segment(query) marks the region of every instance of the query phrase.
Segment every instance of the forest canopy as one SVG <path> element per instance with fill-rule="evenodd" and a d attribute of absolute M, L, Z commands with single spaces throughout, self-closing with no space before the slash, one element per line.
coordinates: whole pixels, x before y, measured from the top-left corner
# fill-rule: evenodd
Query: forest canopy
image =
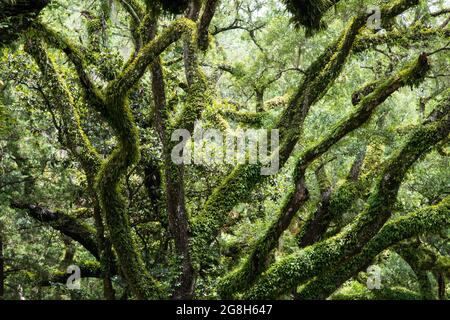
<path fill-rule="evenodd" d="M 450 296 L 450 167 L 449 150 L 450 112 L 450 2 L 446 0 L 88 0 L 0 0 L 0 300 L 26 300 L 273 299 L 297 300 L 352 299 L 447 300 Z"/>

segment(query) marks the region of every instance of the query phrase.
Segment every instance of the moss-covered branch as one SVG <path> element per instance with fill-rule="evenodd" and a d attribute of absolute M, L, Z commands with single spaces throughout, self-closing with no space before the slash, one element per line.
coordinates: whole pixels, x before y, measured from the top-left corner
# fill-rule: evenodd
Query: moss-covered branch
<path fill-rule="evenodd" d="M 387 32 L 383 34 L 374 34 L 359 36 L 355 42 L 353 50 L 356 53 L 362 52 L 380 45 L 386 44 L 387 45 L 397 45 L 406 47 L 410 46 L 412 41 L 416 42 L 419 41 L 426 41 L 432 38 L 436 38 L 440 37 L 447 38 L 450 36 L 450 30 L 446 29 L 441 29 L 429 28 L 418 25 L 410 28 L 405 32 L 402 30 L 395 30 Z"/>
<path fill-rule="evenodd" d="M 299 293 L 297 298 L 304 299 L 325 299 L 340 287 L 347 280 L 370 265 L 375 257 L 384 250 L 403 240 L 419 235 L 439 231 L 450 225 L 450 217 L 448 214 L 450 207 L 450 197 L 446 197 L 443 201 L 436 205 L 423 208 L 414 213 L 410 214 L 394 219 L 386 224 L 374 238 L 370 240 L 361 252 L 336 268 L 323 273 L 303 287 Z"/>
<path fill-rule="evenodd" d="M 371 185 L 372 179 L 376 174 L 379 167 L 363 176 L 359 179 L 355 181 L 351 180 L 346 180 L 336 187 L 331 193 L 328 198 L 323 199 L 320 205 L 314 213 L 307 217 L 306 221 L 302 225 L 299 233 L 297 236 L 298 243 L 301 248 L 312 244 L 320 240 L 324 236 L 324 233 L 330 225 L 332 221 L 336 220 L 349 210 L 356 199 L 362 198 L 366 196 Z"/>
<path fill-rule="evenodd" d="M 138 252 L 135 247 L 126 211 L 125 202 L 120 193 L 120 181 L 127 171 L 139 158 L 139 144 L 136 125 L 129 108 L 127 95 L 130 89 L 141 79 L 147 68 L 166 48 L 185 34 L 189 37 L 194 37 L 196 27 L 195 23 L 186 19 L 180 19 L 167 28 L 163 34 L 150 42 L 142 48 L 136 57 L 132 57 L 125 69 L 116 79 L 109 83 L 104 92 L 99 92 L 90 80 L 86 72 L 86 60 L 84 56 L 85 52 L 65 39 L 60 35 L 40 27 L 39 31 L 44 30 L 48 42 L 61 49 L 67 54 L 74 64 L 88 96 L 95 97 L 93 105 L 96 109 L 111 126 L 119 141 L 119 146 L 102 165 L 99 171 L 96 184 L 101 205 L 104 211 L 113 244 L 116 250 L 122 270 L 132 290 L 138 298 L 147 298 L 159 296 L 159 286 L 147 271 Z M 199 110 L 198 104 L 194 104 Z"/>
<path fill-rule="evenodd" d="M 115 261 L 111 251 L 109 242 L 105 237 L 104 226 L 99 204 L 98 197 L 94 189 L 96 175 L 97 175 L 103 160 L 91 143 L 81 126 L 79 113 L 72 96 L 65 83 L 60 77 L 56 68 L 53 62 L 48 55 L 42 43 L 38 40 L 29 38 L 24 49 L 34 58 L 49 88 L 49 98 L 52 104 L 60 115 L 63 122 L 62 131 L 62 145 L 69 150 L 80 163 L 86 175 L 88 184 L 88 188 L 93 206 L 94 217 L 97 237 L 97 241 L 98 253 L 105 272 L 104 277 L 105 291 L 105 295 L 108 299 L 112 298 L 111 271 L 114 267 Z M 86 96 L 92 97 L 87 101 L 92 101 L 96 99 L 86 91 Z M 78 65 L 77 70 L 84 70 L 82 65 Z M 99 101 L 93 101 L 98 105 Z"/>
<path fill-rule="evenodd" d="M 117 78 L 110 83 L 105 90 L 105 107 L 98 110 L 113 130 L 119 142 L 118 146 L 108 158 L 106 162 L 102 167 L 97 178 L 97 187 L 101 204 L 105 214 L 113 245 L 117 253 L 122 270 L 133 292 L 139 299 L 143 299 L 159 297 L 161 293 L 157 281 L 149 274 L 135 245 L 126 209 L 126 203 L 121 194 L 121 185 L 120 181 L 125 175 L 128 169 L 138 161 L 140 153 L 137 128 L 130 109 L 127 95 L 129 91 L 141 78 L 150 64 L 171 44 L 184 35 L 189 39 L 195 36 L 195 23 L 186 19 L 181 19 L 172 24 L 158 37 L 148 43 Z M 195 121 L 197 115 L 189 113 L 189 117 L 184 117 L 188 121 Z M 197 110 L 201 109 L 203 99 L 201 103 L 189 105 Z"/>
<path fill-rule="evenodd" d="M 393 248 L 404 258 L 411 258 L 407 260 L 414 260 L 413 262 L 416 266 L 418 268 L 422 270 L 432 271 L 445 274 L 446 276 L 450 276 L 450 258 L 447 256 L 441 255 L 439 251 L 438 251 L 432 247 L 427 245 L 420 242 L 413 242 L 411 243 L 401 243 Z M 441 204 L 445 199 L 440 202 Z"/>
<path fill-rule="evenodd" d="M 36 23 L 33 28 L 37 35 L 30 35 L 33 36 L 40 36 L 51 46 L 64 52 L 73 64 L 77 72 L 80 83 L 83 87 L 86 101 L 97 106 L 97 108 L 101 108 L 103 104 L 103 97 L 102 93 L 93 82 L 87 70 L 88 64 L 92 59 L 90 51 L 80 45 L 74 43 L 62 34 L 53 30 L 42 24 Z"/>
<path fill-rule="evenodd" d="M 96 261 L 83 261 L 78 263 L 73 263 L 80 268 L 80 272 L 81 278 L 102 278 L 102 268 L 100 264 Z M 38 282 L 40 286 L 51 286 L 57 284 L 66 284 L 68 279 L 72 274 L 61 272 L 56 272 L 52 274 L 47 278 L 42 280 Z"/>
<path fill-rule="evenodd" d="M 280 161 L 282 167 L 297 143 L 304 118 L 305 119 L 311 105 L 315 103 L 337 76 L 342 68 L 343 60 L 349 53 L 352 42 L 363 22 L 354 20 L 346 30 L 341 38 L 321 55 L 308 69 L 305 77 L 297 92 L 291 99 L 286 110 L 275 127 L 280 130 L 281 140 Z M 212 241 L 226 220 L 228 212 L 238 203 L 247 201 L 254 187 L 265 178 L 260 175 L 260 165 L 239 165 L 212 194 L 206 203 L 202 211 L 196 218 L 193 223 L 196 247 L 203 248 Z M 339 42 L 348 35 L 346 42 Z M 313 85 L 319 85 L 316 91 Z M 316 78 L 321 78 L 321 80 L 314 82 Z M 194 230 L 198 224 L 198 231 Z M 335 59 L 331 58 L 336 53 Z"/>
<path fill-rule="evenodd" d="M 85 171 L 88 178 L 92 182 L 101 164 L 101 157 L 92 145 L 81 126 L 79 114 L 71 94 L 60 77 L 55 67 L 53 62 L 48 55 L 41 41 L 28 38 L 25 49 L 34 59 L 39 67 L 43 77 L 46 81 L 49 90 L 50 98 L 55 108 L 61 116 L 64 125 L 63 128 L 63 145 L 67 147 L 81 163 Z"/>
<path fill-rule="evenodd" d="M 318 182 L 320 193 L 320 199 L 315 212 L 309 216 L 302 225 L 297 238 L 300 248 L 305 247 L 319 241 L 328 227 L 330 200 L 332 193 L 332 187 L 326 174 L 324 166 L 322 163 L 315 171 L 315 175 Z"/>
<path fill-rule="evenodd" d="M 26 210 L 29 215 L 36 220 L 46 224 L 55 229 L 79 243 L 89 251 L 94 257 L 99 258 L 99 253 L 94 229 L 81 222 L 76 218 L 64 213 L 60 211 L 51 211 L 39 205 L 27 204 L 16 202 L 14 202 L 10 205 L 14 208 Z"/>
<path fill-rule="evenodd" d="M 248 292 L 247 297 L 256 298 L 274 298 L 290 289 L 319 274 L 325 270 L 331 268 L 344 259 L 348 258 L 360 252 L 367 242 L 376 234 L 389 218 L 391 214 L 391 209 L 396 200 L 399 187 L 406 173 L 419 157 L 428 152 L 431 147 L 447 136 L 450 130 L 450 120 L 448 104 L 444 108 L 448 112 L 435 122 L 423 124 L 413 133 L 407 143 L 393 155 L 380 175 L 374 193 L 369 197 L 367 209 L 363 211 L 349 227 L 339 234 L 331 238 L 308 247 L 275 263 L 256 283 L 254 287 Z"/>
<path fill-rule="evenodd" d="M 195 276 L 192 260 L 189 229 L 190 229 L 188 213 L 187 214 L 184 186 L 184 169 L 183 165 L 175 165 L 171 159 L 167 159 L 166 167 L 167 191 L 167 197 L 169 220 L 169 224 L 173 235 L 178 252 L 182 256 L 183 262 L 183 270 L 180 287 L 175 291 L 175 298 L 191 299 L 193 295 Z M 205 75 L 199 66 L 198 55 L 198 39 L 196 29 L 194 32 L 185 36 L 184 41 L 184 58 L 185 72 L 188 85 L 186 103 L 178 118 L 174 119 L 173 123 L 168 127 L 167 137 L 171 136 L 173 131 L 182 128 L 191 132 L 194 131 L 195 122 L 199 119 L 201 114 L 211 106 L 213 101 L 213 96 Z M 167 157 L 170 157 L 170 152 L 177 142 L 171 141 L 166 144 L 168 146 Z"/>
<path fill-rule="evenodd" d="M 145 10 L 139 2 L 135 0 L 120 0 L 119 2 L 124 10 L 129 14 L 130 18 L 130 31 L 132 35 L 134 44 L 135 50 L 134 56 L 140 51 L 145 39 L 143 30 L 147 30 L 147 25 L 153 21 L 153 11 L 145 15 Z"/>
<path fill-rule="evenodd" d="M 127 91 L 118 90 L 110 86 L 106 92 L 105 106 L 99 110 L 104 118 L 112 128 L 119 142 L 118 146 L 103 164 L 97 176 L 96 186 L 101 206 L 104 212 L 112 243 L 117 254 L 122 271 L 131 289 L 138 299 L 146 299 L 160 296 L 159 285 L 153 277 L 149 274 L 135 245 L 126 206 L 126 202 L 122 195 L 121 186 L 121 180 L 126 174 L 129 168 L 138 161 L 140 154 L 137 128 L 130 109 L 127 95 Z"/>
<path fill-rule="evenodd" d="M 310 109 L 327 91 L 339 75 L 351 50 L 353 43 L 359 31 L 365 25 L 366 19 L 365 14 L 352 20 L 337 41 L 328 47 L 311 65 L 306 71 L 304 79 L 297 89 L 280 119 L 274 127 L 280 131 L 280 166 L 284 165 L 290 156 L 300 137 L 304 121 Z M 262 182 L 265 176 L 260 176 L 260 165 L 238 165 L 217 189 L 210 196 L 200 213 L 193 222 L 193 229 L 196 251 L 200 252 L 212 242 L 222 226 L 226 221 L 227 215 L 238 203 L 248 201 L 252 191 L 258 183 Z M 388 17 L 392 17 L 417 4 L 419 0 L 396 0 L 382 7 L 382 13 Z"/>
<path fill-rule="evenodd" d="M 127 64 L 125 69 L 113 82 L 109 84 L 109 91 L 116 91 L 118 96 L 123 96 L 140 80 L 149 65 L 163 52 L 173 43 L 180 39 L 185 33 L 190 35 L 195 34 L 196 28 L 196 24 L 191 20 L 182 18 L 176 21 L 172 24 L 159 36 L 145 45 L 133 59 L 131 63 Z"/>
<path fill-rule="evenodd" d="M 119 146 L 102 165 L 97 176 L 97 187 L 100 203 L 105 213 L 106 220 L 114 247 L 117 253 L 122 270 L 136 296 L 141 299 L 159 296 L 159 286 L 148 272 L 134 244 L 131 229 L 126 212 L 125 202 L 120 193 L 120 181 L 130 166 L 136 162 L 139 156 L 139 145 L 136 126 L 129 107 L 127 95 L 130 88 L 141 78 L 149 64 L 164 50 L 173 42 L 177 40 L 184 32 L 192 29 L 191 23 L 181 19 L 171 26 L 164 35 L 150 42 L 117 79 L 111 82 L 103 93 L 98 93 L 88 78 L 83 78 L 86 74 L 86 64 L 83 58 L 83 52 L 58 35 L 46 31 L 49 41 L 67 53 L 76 67 L 81 81 L 84 85 L 87 92 L 94 92 L 97 98 L 93 105 L 113 129 L 119 141 Z M 86 155 L 90 155 L 90 150 L 80 150 Z M 42 50 L 35 55 L 42 55 Z"/>
<path fill-rule="evenodd" d="M 376 107 L 382 103 L 391 95 L 401 87 L 416 81 L 423 79 L 428 68 L 428 62 L 426 56 L 421 57 L 387 80 L 379 83 L 376 90 L 361 101 L 356 110 L 350 115 L 341 121 L 332 128 L 331 133 L 316 144 L 302 153 L 296 165 L 297 171 L 295 177 L 296 183 L 293 191 L 288 196 L 286 202 L 279 214 L 277 219 L 261 239 L 257 243 L 250 256 L 238 270 L 227 276 L 221 285 L 224 294 L 228 295 L 233 292 L 227 290 L 238 290 L 250 286 L 255 279 L 264 269 L 265 264 L 263 263 L 270 252 L 275 248 L 279 238 L 289 225 L 292 219 L 299 209 L 307 199 L 305 192 L 306 187 L 304 183 L 304 172 L 312 162 L 323 154 L 332 146 L 352 131 L 358 128 L 366 122 L 371 116 Z"/>

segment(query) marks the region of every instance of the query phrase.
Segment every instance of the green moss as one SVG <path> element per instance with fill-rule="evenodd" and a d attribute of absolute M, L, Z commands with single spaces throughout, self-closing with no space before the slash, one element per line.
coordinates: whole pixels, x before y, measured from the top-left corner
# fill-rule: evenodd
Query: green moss
<path fill-rule="evenodd" d="M 351 286 L 342 290 L 335 294 L 330 297 L 330 300 L 421 300 L 421 296 L 417 293 L 405 288 L 401 287 L 383 288 L 379 290 L 375 290 L 371 291 L 361 284 L 356 282 L 352 282 Z"/>
<path fill-rule="evenodd" d="M 263 236 L 256 243 L 249 254 L 236 269 L 229 273 L 219 281 L 218 292 L 221 298 L 228 299 L 233 298 L 233 295 L 249 287 L 266 268 L 269 260 L 269 256 L 273 249 L 277 246 L 279 238 L 284 230 L 285 229 L 282 223 L 282 221 L 291 219 L 287 218 L 286 217 L 290 209 L 291 215 L 296 214 L 293 211 L 291 200 L 294 197 L 293 192 L 288 196 L 277 217 Z M 307 194 L 303 200 L 303 201 L 307 201 Z"/>
<path fill-rule="evenodd" d="M 288 107 L 274 127 L 280 130 L 280 166 L 284 165 L 298 141 L 303 123 L 309 109 L 328 89 L 342 70 L 343 64 L 350 51 L 353 40 L 363 23 L 363 19 L 357 19 L 352 21 L 338 42 L 325 51 L 311 66 L 308 70 L 304 81 L 289 103 Z M 194 243 L 199 243 L 195 250 L 199 251 L 207 244 L 212 242 L 226 220 L 228 212 L 232 210 L 235 205 L 248 199 L 256 185 L 264 181 L 264 176 L 260 176 L 260 168 L 256 166 L 238 166 L 212 195 L 206 203 L 202 211 L 194 221 L 195 236 Z"/>
<path fill-rule="evenodd" d="M 400 185 L 407 171 L 418 158 L 429 151 L 430 147 L 447 136 L 450 130 L 448 113 L 442 120 L 429 124 L 425 124 L 418 128 L 408 141 L 389 161 L 386 167 L 380 175 L 377 181 L 377 187 L 369 199 L 368 206 L 346 230 L 336 236 L 306 248 L 299 252 L 282 259 L 265 272 L 249 292 L 247 297 L 256 298 L 274 298 L 292 288 L 330 268 L 341 260 L 360 252 L 367 242 L 378 233 L 380 229 L 389 218 L 391 213 L 391 209 L 395 202 Z M 385 237 L 382 241 L 388 241 L 390 237 Z"/>
<path fill-rule="evenodd" d="M 371 34 L 359 36 L 355 42 L 353 51 L 357 53 L 380 45 L 392 45 L 408 47 L 412 41 L 425 41 L 433 38 L 446 37 L 450 36 L 450 31 L 448 30 L 429 28 L 418 24 L 409 29 L 406 33 L 402 30 L 393 30 L 383 34 Z"/>
<path fill-rule="evenodd" d="M 380 252 L 393 245 L 403 240 L 420 234 L 438 231 L 450 224 L 450 219 L 448 213 L 450 202 L 450 198 L 448 197 L 439 204 L 421 209 L 414 213 L 393 220 L 387 223 L 374 238 L 367 243 L 361 253 L 353 257 L 338 267 L 323 273 L 303 287 L 299 293 L 300 299 L 325 299 L 335 291 L 342 284 L 350 278 L 355 275 L 371 262 Z"/>
<path fill-rule="evenodd" d="M 51 90 L 51 98 L 58 111 L 62 118 L 64 124 L 63 131 L 63 145 L 69 148 L 76 158 L 79 159 L 87 176 L 92 178 L 97 172 L 101 164 L 101 160 L 100 156 L 90 142 L 81 126 L 80 117 L 72 96 L 65 84 L 60 77 L 52 61 L 49 57 L 43 45 L 40 41 L 35 41 L 30 38 L 25 48 L 28 53 L 33 56 L 41 71 L 43 76 L 46 80 L 48 85 Z"/>
<path fill-rule="evenodd" d="M 363 124 L 368 120 L 376 107 L 401 86 L 408 84 L 414 79 L 422 79 L 428 69 L 428 64 L 422 57 L 418 60 L 415 60 L 413 64 L 407 67 L 394 76 L 378 85 L 375 90 L 361 101 L 356 111 L 341 121 L 331 130 L 331 134 L 326 137 L 302 153 L 297 162 L 296 166 L 297 171 L 294 175 L 295 181 L 303 178 L 302 171 L 318 157 L 324 153 L 333 145 L 343 137 Z M 264 269 L 262 265 L 265 258 L 269 252 L 275 248 L 278 238 L 282 234 L 279 231 L 280 226 L 288 227 L 289 223 L 296 212 L 288 211 L 294 209 L 289 206 L 282 209 L 278 219 L 272 223 L 271 227 L 267 231 L 258 243 L 245 263 L 240 269 L 242 274 L 238 272 L 228 276 L 221 286 L 223 293 L 229 295 L 229 291 L 239 288 L 248 287 L 254 280 Z M 346 201 L 343 198 L 334 200 L 331 205 L 334 215 L 339 208 L 347 209 L 343 205 L 355 199 L 349 196 Z M 348 184 L 346 189 L 342 189 L 341 195 L 349 191 L 351 196 L 360 191 L 359 186 L 355 184 Z M 295 194 L 291 193 L 287 198 L 286 203 L 289 205 L 294 202 Z M 304 227 L 308 228 L 308 224 Z M 287 219 L 288 222 L 283 222 Z"/>
<path fill-rule="evenodd" d="M 172 44 L 178 40 L 184 35 L 191 36 L 195 36 L 196 28 L 196 24 L 191 20 L 184 18 L 180 18 L 167 27 L 163 33 L 155 39 L 146 44 L 139 52 L 137 56 L 127 64 L 122 73 L 117 76 L 116 80 L 109 84 L 107 91 L 112 92 L 119 96 L 123 96 L 140 80 L 150 64 L 165 50 Z"/>
<path fill-rule="evenodd" d="M 119 142 L 117 147 L 103 164 L 98 174 L 96 184 L 100 201 L 110 233 L 112 242 L 118 256 L 120 265 L 131 289 L 139 299 L 161 297 L 161 285 L 148 273 L 134 242 L 128 216 L 126 210 L 126 202 L 122 195 L 121 188 L 121 180 L 125 175 L 130 167 L 138 161 L 140 156 L 138 131 L 129 106 L 127 95 L 130 89 L 138 82 L 145 72 L 148 65 L 152 62 L 171 44 L 184 35 L 189 38 L 195 37 L 195 23 L 187 19 L 179 19 L 160 36 L 144 47 L 138 55 L 114 81 L 110 82 L 105 91 L 104 107 L 98 108 L 100 113 L 112 128 Z M 193 94 L 195 100 L 189 106 L 197 111 L 202 107 L 198 95 Z M 200 87 L 203 88 L 203 76 L 199 75 L 193 89 L 200 93 Z M 191 116 L 191 108 L 186 121 L 192 121 Z"/>
<path fill-rule="evenodd" d="M 215 236 L 226 222 L 228 218 L 228 213 L 233 209 L 236 204 L 249 200 L 253 189 L 256 184 L 261 181 L 261 169 L 260 165 L 239 165 L 233 171 L 223 182 L 220 187 L 215 190 L 206 203 L 201 213 L 193 217 L 192 221 L 193 245 L 197 265 L 208 259 L 208 252 L 204 249 L 209 247 L 214 240 Z"/>

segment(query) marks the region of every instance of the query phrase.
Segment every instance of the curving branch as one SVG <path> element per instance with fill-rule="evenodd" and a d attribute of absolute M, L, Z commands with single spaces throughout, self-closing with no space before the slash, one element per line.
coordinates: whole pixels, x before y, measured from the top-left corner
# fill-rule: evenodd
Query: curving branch
<path fill-rule="evenodd" d="M 80 83 L 84 90 L 86 101 L 96 105 L 97 108 L 102 108 L 104 98 L 101 91 L 96 87 L 87 71 L 88 63 L 93 59 L 90 54 L 89 50 L 80 45 L 76 44 L 72 42 L 60 32 L 57 32 L 40 23 L 35 23 L 33 27 L 34 31 L 39 35 L 51 46 L 64 52 L 75 67 Z"/>
<path fill-rule="evenodd" d="M 386 166 L 379 176 L 374 193 L 369 197 L 367 209 L 360 213 L 352 224 L 341 233 L 331 238 L 308 247 L 275 263 L 270 269 L 266 271 L 247 294 L 247 298 L 262 298 L 275 297 L 332 267 L 342 261 L 360 253 L 363 248 L 378 232 L 390 217 L 392 208 L 396 201 L 398 190 L 406 173 L 418 158 L 429 152 L 432 147 L 447 136 L 450 130 L 450 110 L 448 101 L 449 96 L 441 109 L 446 110 L 441 118 L 431 123 L 425 123 L 415 130 L 405 145 L 391 157 Z"/>
<path fill-rule="evenodd" d="M 303 123 L 310 109 L 327 91 L 341 72 L 347 58 L 350 54 L 353 43 L 359 31 L 365 24 L 365 14 L 352 20 L 341 36 L 318 57 L 305 72 L 306 74 L 302 82 L 297 89 L 280 119 L 274 127 L 280 130 L 280 167 L 284 166 L 291 154 L 301 135 Z M 264 180 L 264 176 L 260 176 L 260 165 L 239 165 L 233 171 L 212 194 L 207 201 L 202 210 L 194 219 L 192 226 L 196 251 L 200 252 L 214 242 L 215 237 L 225 223 L 229 213 L 236 204 L 247 201 L 256 185 Z M 391 2 L 382 8 L 382 13 L 390 17 L 394 16 L 417 4 L 419 0 L 398 0 Z"/>
<path fill-rule="evenodd" d="M 191 35 L 195 33 L 196 28 L 196 24 L 189 19 L 181 18 L 172 24 L 160 35 L 153 40 L 152 40 L 144 46 L 130 64 L 126 64 L 127 66 L 125 70 L 113 81 L 108 85 L 107 92 L 114 92 L 114 95 L 119 96 L 123 96 L 141 79 L 147 68 L 153 61 L 173 43 L 180 39 L 185 34 Z"/>
<path fill-rule="evenodd" d="M 85 248 L 95 257 L 99 260 L 99 253 L 95 234 L 95 230 L 77 219 L 60 211 L 51 211 L 48 209 L 38 205 L 28 204 L 17 202 L 12 202 L 10 207 L 26 210 L 29 215 L 36 220 L 46 224 L 65 235 L 78 242 Z"/>
<path fill-rule="evenodd" d="M 64 144 L 74 155 L 80 161 L 85 172 L 92 184 L 95 176 L 99 169 L 102 161 L 100 156 L 92 145 L 81 126 L 79 113 L 72 96 L 60 77 L 55 67 L 53 62 L 49 57 L 41 41 L 29 38 L 28 39 L 25 46 L 25 50 L 33 57 L 47 83 L 52 89 L 50 92 L 51 96 L 49 97 L 53 105 L 60 115 L 64 124 L 63 129 Z"/>
<path fill-rule="evenodd" d="M 135 58 L 131 58 L 125 69 L 116 79 L 109 83 L 104 92 L 105 99 L 104 106 L 98 110 L 113 130 L 119 142 L 117 147 L 108 158 L 101 168 L 97 178 L 97 188 L 101 205 L 105 215 L 107 224 L 111 235 L 111 239 L 118 256 L 123 273 L 136 297 L 140 299 L 156 298 L 161 295 L 160 285 L 148 272 L 134 242 L 124 199 L 121 194 L 121 180 L 126 174 L 129 168 L 137 162 L 140 156 L 139 147 L 139 139 L 136 125 L 128 101 L 128 92 L 141 78 L 149 65 L 156 61 L 160 54 L 169 46 L 183 36 L 187 38 L 189 43 L 192 43 L 191 39 L 195 38 L 196 24 L 188 19 L 178 19 L 160 35 L 143 47 Z M 206 102 L 202 84 L 202 78 L 197 82 L 197 73 L 193 71 L 194 84 L 192 88 L 199 94 L 189 94 L 190 99 L 181 119 L 186 123 L 194 122 Z"/>
<path fill-rule="evenodd" d="M 103 220 L 101 216 L 98 198 L 94 189 L 95 180 L 103 161 L 97 150 L 92 145 L 81 126 L 79 113 L 72 96 L 63 80 L 60 78 L 53 62 L 48 55 L 41 41 L 34 39 L 28 39 L 25 49 L 34 59 L 47 83 L 52 89 L 49 94 L 49 99 L 55 109 L 60 114 L 63 124 L 62 128 L 58 129 L 62 132 L 62 145 L 71 152 L 80 163 L 87 177 L 89 195 L 93 204 L 93 210 L 96 227 L 98 254 L 101 258 L 104 272 L 104 288 L 105 295 L 108 299 L 112 299 L 113 295 L 113 291 L 111 281 L 111 271 L 114 267 L 113 255 L 110 249 L 109 241 L 105 237 Z M 91 96 L 90 102 L 95 99 Z M 85 70 L 80 66 L 79 70 Z"/>
<path fill-rule="evenodd" d="M 50 2 L 50 0 L 2 0 L 0 3 L 0 47 L 11 43 L 18 38 L 21 33 L 29 28 L 40 13 Z"/>

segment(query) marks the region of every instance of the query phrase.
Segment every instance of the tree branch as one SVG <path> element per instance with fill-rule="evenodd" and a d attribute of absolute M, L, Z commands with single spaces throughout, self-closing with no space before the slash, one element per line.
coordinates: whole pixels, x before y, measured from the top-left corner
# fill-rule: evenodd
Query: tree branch
<path fill-rule="evenodd" d="M 51 211 L 39 205 L 28 204 L 17 202 L 12 202 L 10 207 L 26 210 L 29 215 L 36 220 L 46 224 L 58 231 L 78 242 L 84 247 L 95 257 L 99 260 L 99 253 L 95 236 L 95 232 L 92 228 L 85 224 L 80 222 L 75 218 L 59 211 Z"/>
<path fill-rule="evenodd" d="M 401 241 L 426 233 L 432 233 L 443 229 L 450 224 L 450 216 L 447 214 L 450 209 L 450 197 L 447 197 L 437 205 L 427 207 L 420 209 L 414 213 L 394 219 L 386 224 L 372 240 L 371 239 L 360 253 L 331 271 L 324 272 L 320 276 L 309 283 L 302 289 L 298 295 L 298 299 L 325 299 L 330 295 L 346 281 L 354 275 L 368 267 L 373 260 L 378 254 Z"/>
<path fill-rule="evenodd" d="M 446 137 L 450 130 L 450 102 L 450 95 L 442 107 L 446 112 L 441 119 L 431 123 L 421 125 L 411 136 L 408 142 L 392 157 L 379 177 L 375 191 L 368 200 L 368 206 L 345 231 L 334 237 L 308 247 L 275 263 L 256 283 L 254 287 L 247 293 L 247 298 L 274 298 L 294 287 L 347 259 L 361 252 L 364 246 L 375 236 L 391 215 L 391 209 L 396 200 L 399 187 L 407 171 L 417 160 L 421 156 L 429 151 L 433 145 Z"/>

